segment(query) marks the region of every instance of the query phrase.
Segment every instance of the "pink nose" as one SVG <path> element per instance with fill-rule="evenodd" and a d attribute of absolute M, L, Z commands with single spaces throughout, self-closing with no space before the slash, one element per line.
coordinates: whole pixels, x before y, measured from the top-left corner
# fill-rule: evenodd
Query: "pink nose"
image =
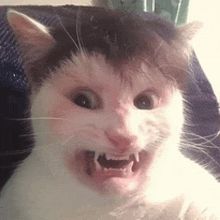
<path fill-rule="evenodd" d="M 112 143 L 114 147 L 116 152 L 119 153 L 125 153 L 133 148 L 134 148 L 134 146 L 136 139 L 134 136 L 130 136 L 116 135 L 108 135 L 107 133 L 108 140 Z"/>
<path fill-rule="evenodd" d="M 120 106 L 114 111 L 116 112 L 111 112 L 111 119 L 112 119 L 108 125 L 108 126 L 105 131 L 105 134 L 109 141 L 110 141 L 114 151 L 117 153 L 125 153 L 132 150 L 135 147 L 138 137 L 136 133 L 133 133 L 134 129 L 131 128 L 131 123 L 129 123 L 129 120 L 132 116 L 128 109 L 130 108 L 125 108 Z M 133 126 L 137 127 L 134 125 L 133 125 Z"/>

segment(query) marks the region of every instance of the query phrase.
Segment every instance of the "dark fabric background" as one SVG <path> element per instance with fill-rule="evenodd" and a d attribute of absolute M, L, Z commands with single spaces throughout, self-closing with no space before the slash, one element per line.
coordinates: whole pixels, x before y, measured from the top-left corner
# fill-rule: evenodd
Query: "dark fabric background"
<path fill-rule="evenodd" d="M 26 117 L 25 114 L 28 104 L 27 99 L 27 94 L 26 90 L 28 86 L 23 72 L 22 61 L 18 55 L 17 44 L 7 21 L 6 17 L 7 7 L 0 7 L 0 104 L 0 190 L 11 175 L 16 166 L 30 153 L 21 153 L 21 150 L 28 149 L 34 145 L 28 130 L 29 125 L 28 121 L 16 120 Z M 218 137 L 213 139 L 213 135 L 219 131 L 219 115 L 217 102 L 210 85 L 198 62 L 195 55 L 192 60 L 191 74 L 185 95 L 190 112 L 191 121 L 191 125 L 185 126 L 184 130 L 192 135 L 184 135 L 184 139 L 201 148 L 204 144 L 208 147 L 205 153 L 200 150 L 186 148 L 182 151 L 186 156 L 204 163 L 209 163 L 213 169 L 214 174 L 220 174 L 220 152 L 219 147 L 220 145 Z M 74 6 L 59 7 L 43 6 L 28 6 L 23 7 L 14 7 L 14 8 L 31 16 L 46 25 L 51 26 L 58 21 L 58 15 L 69 13 L 68 9 L 75 10 Z M 145 19 L 149 19 L 149 14 L 141 14 Z M 203 136 L 199 138 L 194 135 Z M 210 137 L 205 139 L 208 135 Z"/>

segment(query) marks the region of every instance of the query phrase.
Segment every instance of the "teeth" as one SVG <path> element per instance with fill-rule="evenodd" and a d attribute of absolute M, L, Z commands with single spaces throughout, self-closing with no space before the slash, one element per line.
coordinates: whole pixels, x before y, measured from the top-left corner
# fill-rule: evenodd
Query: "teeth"
<path fill-rule="evenodd" d="M 129 160 L 130 155 L 124 156 L 117 156 L 106 154 L 105 155 L 107 160 Z"/>
<path fill-rule="evenodd" d="M 121 170 L 122 171 L 126 169 L 124 168 L 118 168 L 120 169 L 116 168 L 108 168 L 108 170 L 116 171 Z"/>
<path fill-rule="evenodd" d="M 129 160 L 131 155 L 121 156 L 116 156 L 104 153 L 99 153 L 95 152 L 94 161 L 96 168 L 97 171 L 102 171 L 117 170 L 121 170 L 125 172 L 130 172 L 128 173 L 132 172 L 132 167 L 134 163 L 134 161 L 132 161 L 124 168 L 108 168 L 101 166 L 99 162 L 98 161 L 99 156 L 101 156 L 105 155 L 107 160 Z M 141 161 L 140 160 L 138 151 L 137 153 L 133 153 L 134 157 L 136 161 L 137 162 Z"/>
<path fill-rule="evenodd" d="M 96 168 L 97 171 L 101 171 L 102 169 L 102 168 L 98 161 L 96 160 L 94 160 Z"/>
<path fill-rule="evenodd" d="M 97 161 L 99 156 L 102 155 L 96 152 L 95 153 L 94 161 Z"/>
<path fill-rule="evenodd" d="M 138 153 L 134 153 L 134 155 L 136 162 L 139 162 L 140 161 L 139 157 L 139 153 L 137 152 Z"/>
<path fill-rule="evenodd" d="M 109 160 L 128 160 L 130 159 L 130 155 L 122 156 L 116 156 L 109 154 L 105 153 L 106 159 Z M 103 156 L 105 154 L 103 153 L 99 153 L 95 152 L 94 160 L 97 161 L 99 157 L 99 156 Z M 136 161 L 138 162 L 140 161 L 139 157 L 139 153 L 137 152 L 133 154 L 134 156 Z"/>
<path fill-rule="evenodd" d="M 130 173 L 131 171 L 132 173 L 132 167 L 134 163 L 134 161 L 131 161 L 126 167 L 126 172 Z"/>

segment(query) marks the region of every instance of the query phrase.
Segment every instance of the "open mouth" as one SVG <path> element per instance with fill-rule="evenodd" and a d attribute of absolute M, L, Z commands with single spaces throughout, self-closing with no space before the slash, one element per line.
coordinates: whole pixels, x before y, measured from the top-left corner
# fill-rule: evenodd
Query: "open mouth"
<path fill-rule="evenodd" d="M 129 154 L 117 154 L 105 152 L 100 152 L 88 150 L 80 150 L 76 152 L 72 158 L 70 153 L 68 156 L 68 169 L 76 174 L 79 181 L 98 192 L 107 193 L 126 194 L 129 192 L 134 192 L 135 190 L 139 190 L 139 188 L 144 181 L 146 181 L 147 173 L 153 158 L 151 153 L 145 150 L 133 152 Z"/>
<path fill-rule="evenodd" d="M 84 158 L 86 166 L 86 174 L 92 177 L 99 179 L 104 179 L 112 177 L 125 177 L 123 178 L 131 177 L 138 171 L 141 165 L 144 152 L 142 151 L 138 153 L 134 153 L 129 155 L 118 156 L 120 155 L 114 155 L 106 153 L 97 153 L 94 151 L 83 151 Z"/>

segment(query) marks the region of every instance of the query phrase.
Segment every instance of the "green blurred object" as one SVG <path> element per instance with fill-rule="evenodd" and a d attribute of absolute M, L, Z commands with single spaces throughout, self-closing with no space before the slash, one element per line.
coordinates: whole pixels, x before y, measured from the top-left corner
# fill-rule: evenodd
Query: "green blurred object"
<path fill-rule="evenodd" d="M 137 12 L 141 12 L 146 11 L 146 0 L 107 0 L 107 6 L 111 8 L 118 9 L 120 11 Z"/>
<path fill-rule="evenodd" d="M 185 23 L 187 19 L 189 0 L 105 0 L 105 2 L 106 6 L 112 8 L 120 10 L 118 11 L 139 12 L 150 12 L 155 13 L 166 19 L 167 19 L 174 24 L 179 25 Z"/>
<path fill-rule="evenodd" d="M 162 17 L 167 19 L 173 23 L 177 25 L 179 25 L 185 23 L 187 20 L 188 8 L 189 4 L 189 0 L 156 0 L 155 3 L 155 10 L 154 12 Z M 147 0 L 146 0 L 147 2 L 149 1 Z"/>

